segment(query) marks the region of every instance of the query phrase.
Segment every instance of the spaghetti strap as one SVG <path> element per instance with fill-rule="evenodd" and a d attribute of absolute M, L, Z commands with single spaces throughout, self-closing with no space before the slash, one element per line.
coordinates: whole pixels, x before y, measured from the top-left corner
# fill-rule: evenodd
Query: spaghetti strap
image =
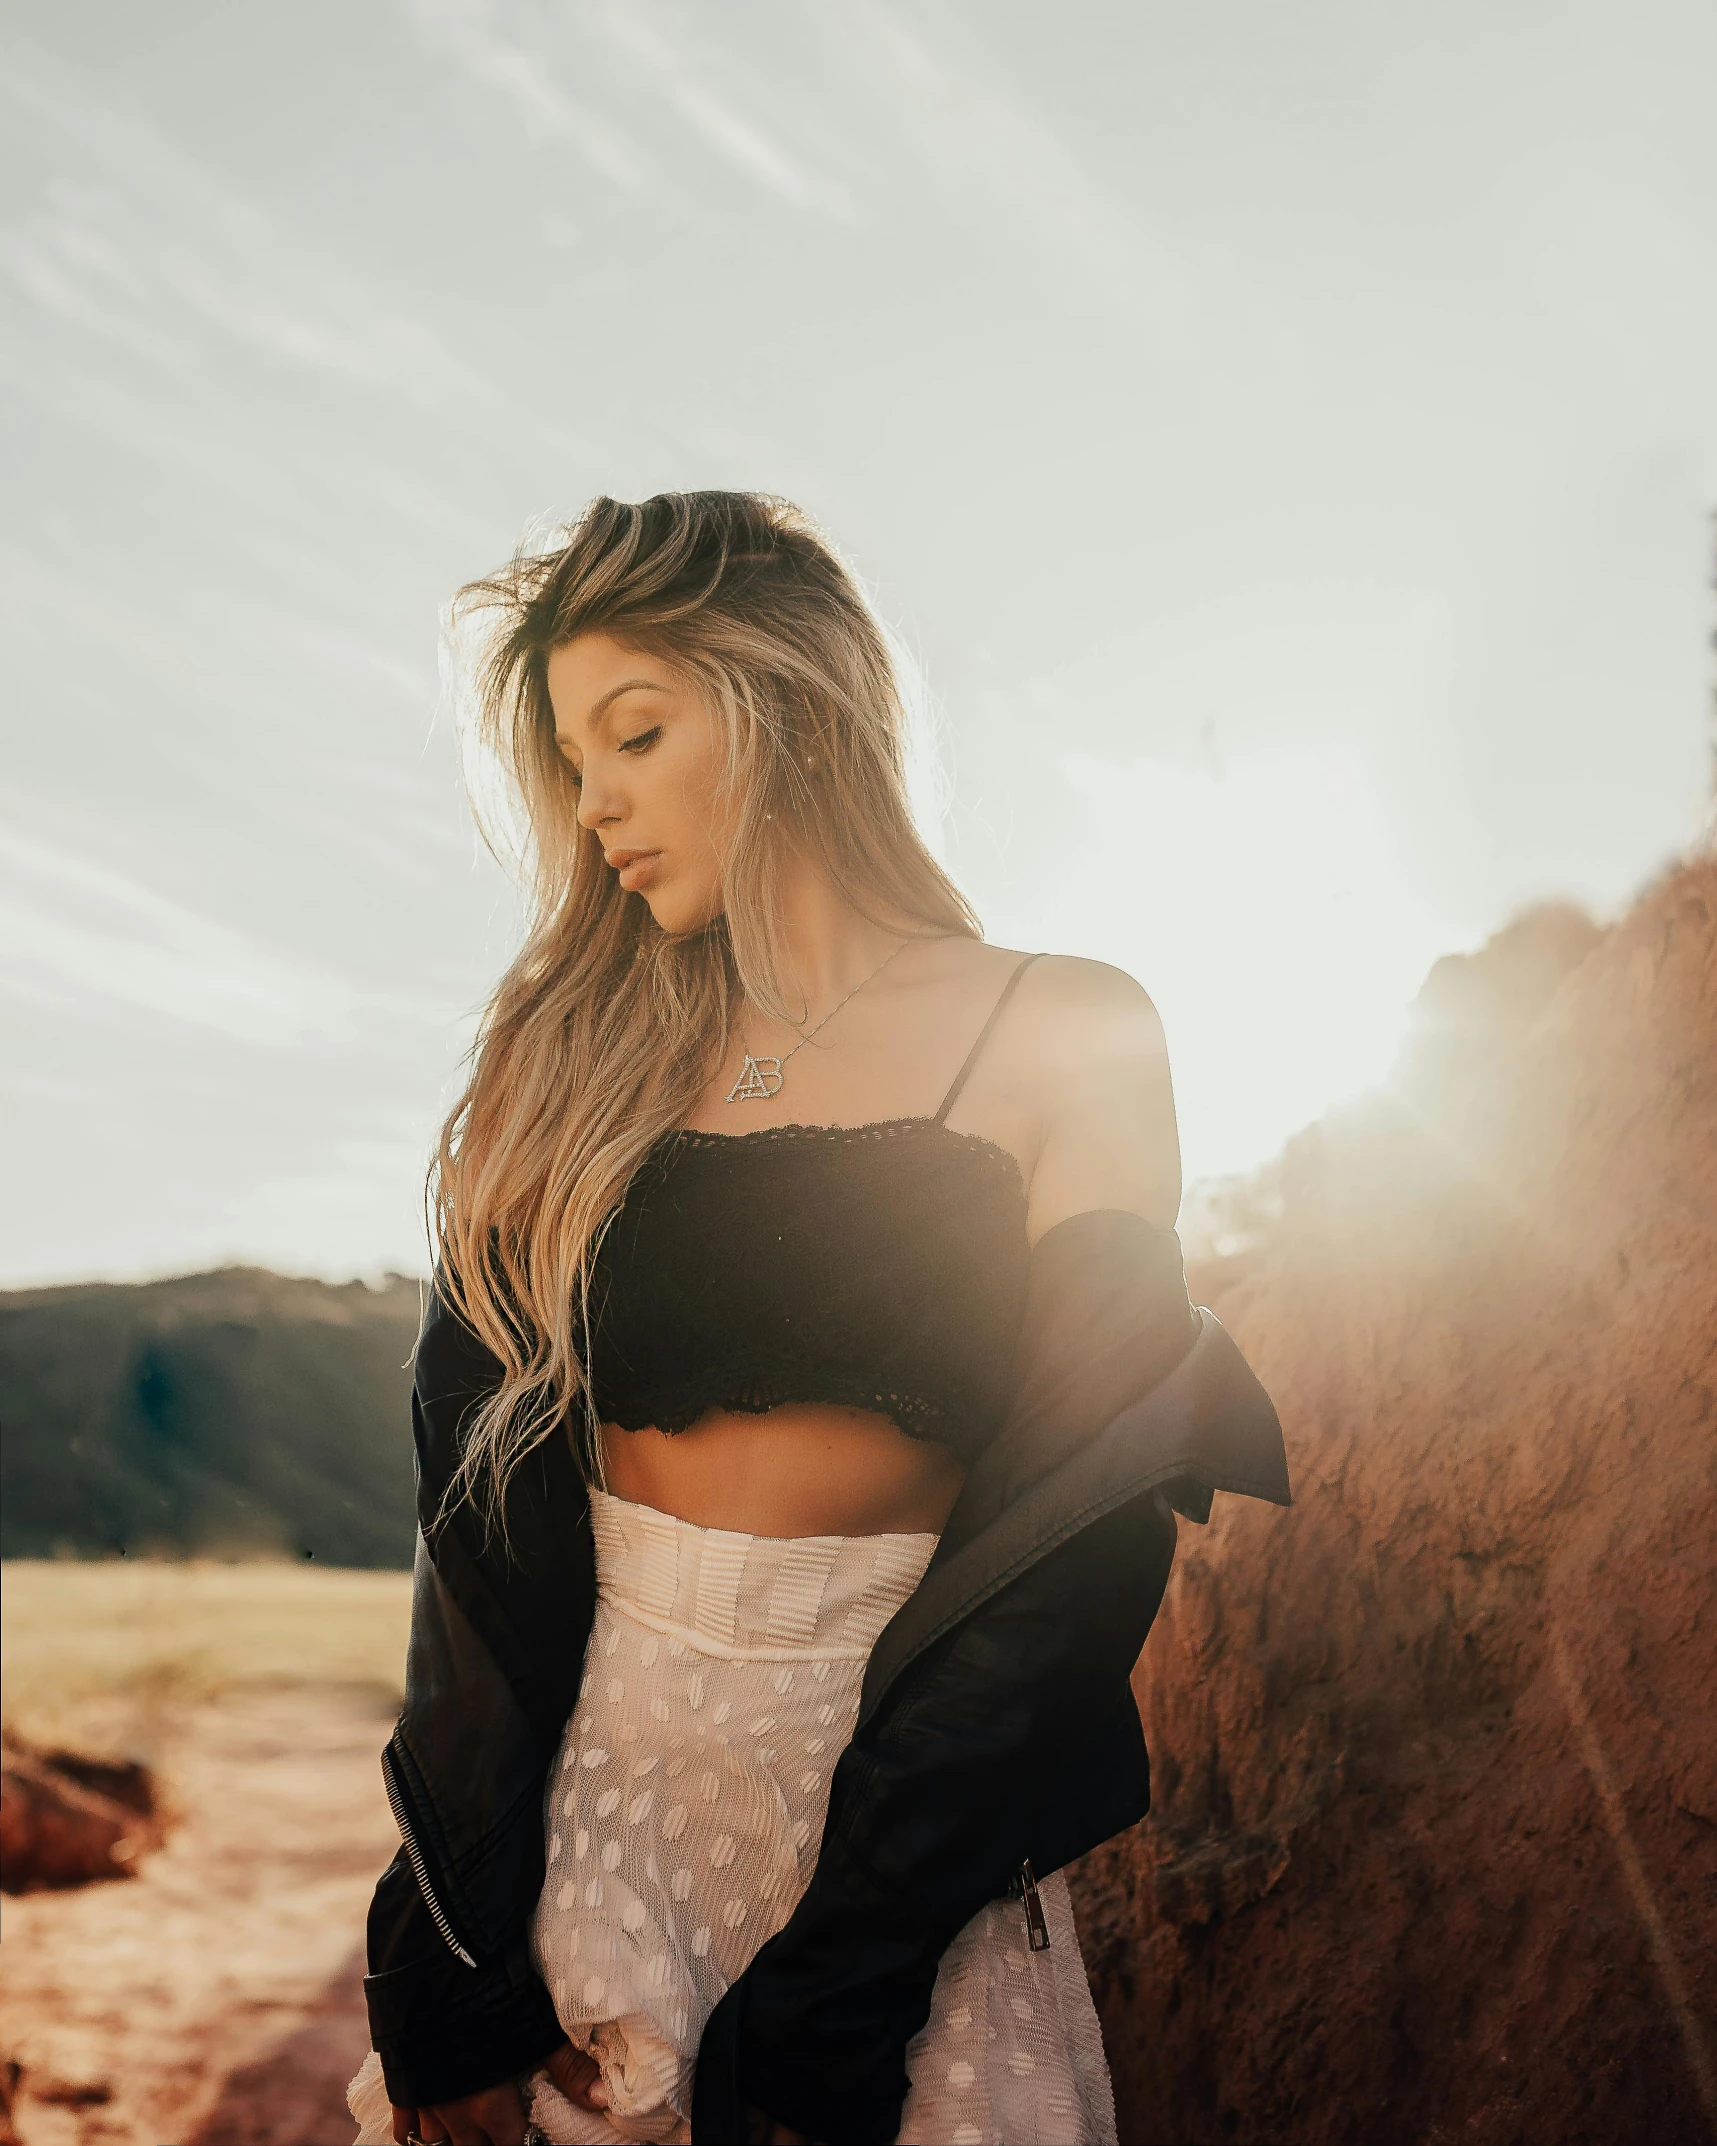
<path fill-rule="evenodd" d="M 931 1122 L 941 1125 L 965 1084 L 984 1046 L 1024 972 L 1041 954 L 1033 953 L 1027 955 L 1010 974 L 997 1000 Z"/>

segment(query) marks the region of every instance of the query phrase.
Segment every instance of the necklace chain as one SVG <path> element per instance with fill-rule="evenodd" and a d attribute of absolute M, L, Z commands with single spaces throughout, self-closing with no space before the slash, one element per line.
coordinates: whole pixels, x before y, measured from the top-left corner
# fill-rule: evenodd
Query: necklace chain
<path fill-rule="evenodd" d="M 763 1100 L 778 1093 L 784 1082 L 784 1069 L 787 1062 L 819 1033 L 847 1003 L 880 974 L 912 940 L 908 938 L 901 941 L 879 964 L 848 991 L 815 1026 L 802 1034 L 798 1042 L 784 1054 L 756 1056 L 746 1049 L 739 1078 L 724 1099 L 730 1103 L 748 1100 Z"/>
<path fill-rule="evenodd" d="M 798 1042 L 780 1060 L 783 1065 L 821 1031 L 848 1002 L 872 981 L 911 941 L 903 939 L 883 960 L 857 984 L 812 1028 L 804 1033 Z"/>

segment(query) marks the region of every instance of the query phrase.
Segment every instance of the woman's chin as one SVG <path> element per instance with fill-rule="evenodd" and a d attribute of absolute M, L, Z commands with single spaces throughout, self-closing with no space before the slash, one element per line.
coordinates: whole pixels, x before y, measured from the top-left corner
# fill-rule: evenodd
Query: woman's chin
<path fill-rule="evenodd" d="M 690 936 L 707 928 L 722 912 L 719 898 L 689 899 L 683 891 L 669 885 L 640 891 L 640 898 L 645 901 L 655 922 L 664 934 L 673 937 Z"/>

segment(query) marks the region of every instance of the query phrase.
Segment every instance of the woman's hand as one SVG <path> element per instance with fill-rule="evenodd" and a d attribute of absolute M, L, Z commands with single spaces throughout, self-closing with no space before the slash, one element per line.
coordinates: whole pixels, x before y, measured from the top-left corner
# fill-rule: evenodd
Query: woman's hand
<path fill-rule="evenodd" d="M 752 2105 L 746 2110 L 747 2134 L 752 2146 L 817 2146 L 817 2142 L 809 2140 L 806 2135 L 769 2117 L 767 2113 Z"/>
<path fill-rule="evenodd" d="M 529 2117 L 516 2082 L 507 2080 L 468 2096 L 432 2107 L 414 2108 L 391 2105 L 395 2146 L 444 2146 L 523 2146 Z M 607 2110 L 608 2100 L 595 2059 L 564 2042 L 545 2061 L 544 2066 L 562 2095 L 594 2113 Z"/>

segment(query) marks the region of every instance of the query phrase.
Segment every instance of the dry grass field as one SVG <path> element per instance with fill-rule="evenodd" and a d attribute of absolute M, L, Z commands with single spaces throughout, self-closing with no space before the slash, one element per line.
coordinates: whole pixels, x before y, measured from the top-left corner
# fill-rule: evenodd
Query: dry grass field
<path fill-rule="evenodd" d="M 336 1686 L 394 1701 L 401 1687 L 411 1579 L 403 1572 L 337 1570 L 282 1562 L 233 1563 L 114 1560 L 98 1562 L 6 1562 L 0 1569 L 0 1668 L 7 1722 L 34 1740 L 53 1740 L 96 1717 L 115 1724 L 114 1700 L 134 1710 L 201 1702 L 243 1687 Z"/>
<path fill-rule="evenodd" d="M 172 1822 L 166 1844 L 125 1880 L 7 1899 L 0 1962 L 0 2055 L 23 2063 L 16 2124 L 26 2146 L 341 2146 L 353 2136 L 341 2091 L 367 2045 L 359 1986 L 363 1916 L 372 1882 L 397 1845 L 377 1763 L 400 1685 L 409 1603 L 410 1575 L 286 1564 L 8 1563 L 0 1569 L 6 1721 L 32 1740 L 142 1759 L 156 1769 Z"/>

